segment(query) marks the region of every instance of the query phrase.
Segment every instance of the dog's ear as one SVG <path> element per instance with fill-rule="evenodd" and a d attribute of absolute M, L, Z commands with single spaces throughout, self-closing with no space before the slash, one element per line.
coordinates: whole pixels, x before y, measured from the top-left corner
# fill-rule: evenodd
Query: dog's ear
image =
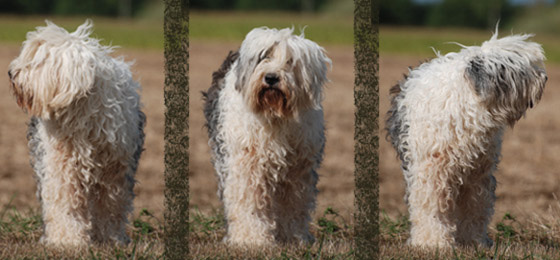
<path fill-rule="evenodd" d="M 235 60 L 238 61 L 233 63 L 236 64 L 231 67 L 235 69 L 235 75 L 236 73 L 237 77 L 235 84 L 235 89 L 240 92 L 241 92 L 249 79 L 250 75 L 253 71 L 256 65 L 256 63 L 255 58 L 252 57 L 247 59 L 247 57 L 243 56 L 239 52 L 239 57 Z"/>
<path fill-rule="evenodd" d="M 490 104 L 495 102 L 501 95 L 505 95 L 507 92 L 507 85 L 504 79 L 505 68 L 499 68 L 498 71 L 489 71 L 488 67 L 490 67 L 482 57 L 476 56 L 470 60 L 466 69 L 466 77 L 470 82 L 478 96 L 483 100 L 485 104 Z"/>
<path fill-rule="evenodd" d="M 304 70 L 302 73 L 309 76 L 304 76 L 304 89 L 312 102 L 312 106 L 317 109 L 319 108 L 322 100 L 322 87 L 328 80 L 326 75 L 327 75 L 328 66 L 332 66 L 332 62 L 326 55 L 324 49 L 312 41 L 305 39 L 304 41 L 307 46 L 306 50 L 309 53 L 302 55 Z"/>
<path fill-rule="evenodd" d="M 63 29 L 49 22 L 46 27 L 42 27 L 36 32 L 29 33 L 28 38 L 24 43 L 20 56 L 10 64 L 12 86 L 18 100 L 18 104 L 32 114 L 39 117 L 48 118 L 55 112 L 66 107 L 82 97 L 86 96 L 94 85 L 96 66 L 97 66 L 95 53 L 84 39 L 76 39 L 81 36 L 73 37 L 75 33 L 83 33 L 79 30 L 88 30 L 82 26 L 73 34 L 69 34 Z"/>

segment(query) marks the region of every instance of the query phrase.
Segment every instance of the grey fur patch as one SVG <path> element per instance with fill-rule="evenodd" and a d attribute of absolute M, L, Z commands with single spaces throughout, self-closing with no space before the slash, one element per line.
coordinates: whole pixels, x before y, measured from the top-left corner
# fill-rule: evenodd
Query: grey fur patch
<path fill-rule="evenodd" d="M 35 117 L 31 117 L 31 119 L 28 125 L 27 137 L 30 156 L 30 164 L 33 169 L 35 173 L 34 177 L 37 184 L 37 188 L 36 195 L 40 203 L 42 203 L 41 191 L 42 189 L 42 182 L 44 179 L 45 172 L 44 171 L 43 159 L 45 152 L 41 144 L 42 142 L 38 134 L 38 129 L 39 119 Z"/>
<path fill-rule="evenodd" d="M 484 61 L 479 57 L 475 57 L 470 61 L 466 70 L 466 74 L 473 84 L 472 84 L 476 92 L 479 96 L 483 97 L 487 96 L 487 92 L 489 91 L 491 82 L 490 78 L 487 73 L 484 69 Z"/>
<path fill-rule="evenodd" d="M 402 162 L 401 166 L 403 170 L 407 171 L 410 163 L 403 155 L 407 152 L 406 148 L 401 145 L 400 137 L 403 135 L 407 135 L 408 131 L 408 127 L 404 121 L 404 107 L 399 111 L 398 100 L 401 95 L 403 95 L 401 91 L 401 84 L 405 84 L 407 77 L 405 74 L 405 79 L 398 84 L 397 84 L 390 89 L 391 101 L 391 106 L 387 113 L 386 126 L 387 136 L 386 134 L 386 139 L 390 142 L 397 152 L 397 155 Z M 406 145 L 406 142 L 402 144 Z"/>
<path fill-rule="evenodd" d="M 126 174 L 126 180 L 130 185 L 131 183 L 129 192 L 133 198 L 135 196 L 133 190 L 135 182 L 134 175 L 136 173 L 141 155 L 144 150 L 143 146 L 144 146 L 145 135 L 144 130 L 146 123 L 146 117 L 144 113 L 140 110 L 138 110 L 139 120 L 138 132 L 140 133 L 137 141 L 137 145 L 136 150 L 133 155 L 132 160 L 130 164 L 131 170 L 131 175 Z"/>
<path fill-rule="evenodd" d="M 212 74 L 212 83 L 207 92 L 202 92 L 205 103 L 204 108 L 204 113 L 206 120 L 206 125 L 208 132 L 211 148 L 214 156 L 213 161 L 214 165 L 223 163 L 222 161 L 225 156 L 223 153 L 222 147 L 224 142 L 218 136 L 219 131 L 218 127 L 219 123 L 219 112 L 218 108 L 220 91 L 224 88 L 225 80 L 225 76 L 233 64 L 239 57 L 239 53 L 237 52 L 230 51 L 228 55 L 218 70 Z M 222 184 L 226 174 L 217 174 L 219 179 L 218 186 L 218 195 L 220 199 L 222 199 L 223 189 Z"/>
<path fill-rule="evenodd" d="M 503 58 L 506 65 L 503 64 L 501 59 L 496 59 L 492 61 L 476 55 L 469 63 L 465 72 L 465 76 L 484 103 L 493 114 L 498 114 L 505 115 L 505 119 L 511 126 L 523 116 L 526 110 L 533 107 L 540 99 L 546 78 L 546 72 L 538 66 L 532 65 L 518 66 L 526 68 L 515 70 L 511 68 L 506 64 L 524 63 L 512 57 Z M 534 101 L 530 93 L 534 87 L 539 88 L 538 95 Z M 517 55 L 520 54 L 513 52 Z"/>

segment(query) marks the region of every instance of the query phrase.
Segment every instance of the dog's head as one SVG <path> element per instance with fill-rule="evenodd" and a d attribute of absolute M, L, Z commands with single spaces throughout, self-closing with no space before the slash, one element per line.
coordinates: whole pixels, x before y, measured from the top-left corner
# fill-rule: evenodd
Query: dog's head
<path fill-rule="evenodd" d="M 283 118 L 295 116 L 300 112 L 309 109 L 321 109 L 322 87 L 326 80 L 327 65 L 332 61 L 326 56 L 323 49 L 314 42 L 307 39 L 302 35 L 292 35 L 293 29 L 286 28 L 281 30 L 264 28 L 257 28 L 248 33 L 239 51 L 240 56 L 234 69 L 237 76 L 236 89 L 241 92 L 253 112 L 261 114 L 268 118 Z"/>
<path fill-rule="evenodd" d="M 542 95 L 547 78 L 544 62 L 545 58 L 543 49 L 538 43 L 527 41 L 532 35 L 515 35 L 497 39 L 497 32 L 490 40 L 483 43 L 481 47 L 473 49 L 473 54 L 468 62 L 466 73 L 466 77 L 472 84 L 476 92 L 496 119 L 511 126 L 524 115 L 525 111 L 538 103 Z"/>
<path fill-rule="evenodd" d="M 70 33 L 47 20 L 45 27 L 37 27 L 36 31 L 28 32 L 19 56 L 11 62 L 8 73 L 10 80 L 10 84 L 18 104 L 21 108 L 38 117 L 49 118 L 58 111 L 67 107 L 77 100 L 87 95 L 94 83 L 96 66 L 96 54 L 99 50 L 110 51 L 109 47 L 103 47 L 98 44 L 98 40 L 89 38 L 93 24 L 88 20 L 77 28 L 76 32 Z"/>

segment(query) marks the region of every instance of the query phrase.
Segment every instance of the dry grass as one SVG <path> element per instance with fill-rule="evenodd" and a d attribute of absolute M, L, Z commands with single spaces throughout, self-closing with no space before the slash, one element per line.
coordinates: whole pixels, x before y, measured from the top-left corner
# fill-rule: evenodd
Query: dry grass
<path fill-rule="evenodd" d="M 322 214 L 311 226 L 313 234 L 316 240 L 314 244 L 310 245 L 287 245 L 262 249 L 250 248 L 225 247 L 221 242 L 225 234 L 223 216 L 220 211 L 208 216 L 195 209 L 191 211 L 190 253 L 198 259 L 268 259 L 272 258 L 285 259 L 348 259 L 352 254 L 352 227 L 349 223 L 348 219 L 344 219 L 337 211 L 331 208 L 327 208 Z"/>
<path fill-rule="evenodd" d="M 555 205 L 556 209 L 549 217 L 528 219 L 517 219 L 514 215 L 507 213 L 494 225 L 490 227 L 491 237 L 494 241 L 494 246 L 488 248 L 468 246 L 449 249 L 423 249 L 416 247 L 405 246 L 408 237 L 409 223 L 406 217 L 402 216 L 394 220 L 385 215 L 381 216 L 381 254 L 384 259 L 478 259 L 558 259 L 560 255 L 560 239 L 559 235 L 560 225 L 556 218 L 560 212 L 560 205 Z"/>
<path fill-rule="evenodd" d="M 128 233 L 132 240 L 130 244 L 123 246 L 97 245 L 85 248 L 75 249 L 54 248 L 46 247 L 38 242 L 42 234 L 42 222 L 39 212 L 31 210 L 23 212 L 17 210 L 9 204 L 4 206 L 0 213 L 0 259 L 9 259 L 13 258 L 22 259 L 66 259 L 70 258 L 75 259 L 107 259 L 111 258 L 122 259 L 157 259 L 162 258 L 163 250 L 162 235 L 162 221 L 151 214 L 148 210 L 143 210 L 136 216 L 132 222 Z"/>

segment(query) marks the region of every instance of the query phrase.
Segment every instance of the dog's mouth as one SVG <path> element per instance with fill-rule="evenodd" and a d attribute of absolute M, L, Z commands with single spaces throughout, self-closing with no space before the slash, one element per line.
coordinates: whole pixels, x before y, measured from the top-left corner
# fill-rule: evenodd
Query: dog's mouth
<path fill-rule="evenodd" d="M 286 112 L 287 108 L 288 99 L 285 93 L 280 89 L 276 87 L 264 86 L 259 92 L 258 97 L 258 101 L 259 109 L 266 112 L 271 112 L 276 115 L 280 116 Z"/>

